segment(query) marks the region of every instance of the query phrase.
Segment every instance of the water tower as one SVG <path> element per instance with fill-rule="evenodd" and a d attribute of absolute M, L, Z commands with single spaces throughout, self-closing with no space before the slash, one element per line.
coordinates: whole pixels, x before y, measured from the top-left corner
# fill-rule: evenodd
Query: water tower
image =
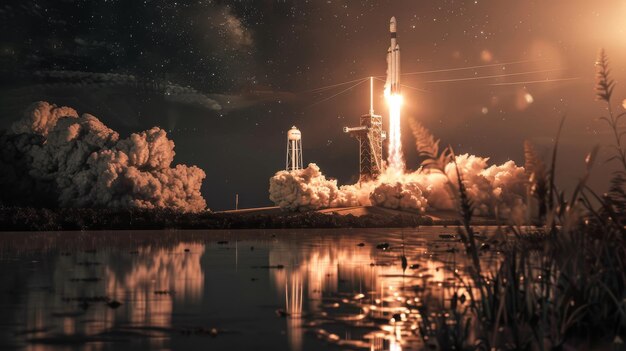
<path fill-rule="evenodd" d="M 300 131 L 294 125 L 287 133 L 287 144 L 286 167 L 286 171 L 291 171 L 298 170 L 303 168 L 302 147 L 302 136 Z"/>

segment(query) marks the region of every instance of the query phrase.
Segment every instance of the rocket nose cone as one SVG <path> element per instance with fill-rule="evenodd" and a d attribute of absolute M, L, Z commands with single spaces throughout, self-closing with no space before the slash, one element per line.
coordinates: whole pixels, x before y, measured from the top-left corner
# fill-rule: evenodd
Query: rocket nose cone
<path fill-rule="evenodd" d="M 390 32 L 396 32 L 396 21 L 395 16 L 390 19 Z"/>

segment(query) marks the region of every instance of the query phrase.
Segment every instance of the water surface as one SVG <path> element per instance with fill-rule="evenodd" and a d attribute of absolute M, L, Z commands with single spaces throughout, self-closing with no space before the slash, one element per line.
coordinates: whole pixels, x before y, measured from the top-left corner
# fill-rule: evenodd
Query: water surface
<path fill-rule="evenodd" d="M 436 315 L 438 309 L 448 303 L 453 292 L 459 290 L 453 271 L 463 274 L 464 261 L 460 243 L 449 235 L 457 233 L 455 228 L 429 227 L 420 229 L 258 230 L 222 231 L 135 231 L 36 233 L 0 233 L 0 350 L 134 350 L 143 349 L 184 350 L 199 349 L 222 350 L 320 350 L 324 349 L 387 350 L 411 350 L 425 347 L 419 331 L 424 321 L 422 313 Z M 401 256 L 408 258 L 404 270 Z"/>

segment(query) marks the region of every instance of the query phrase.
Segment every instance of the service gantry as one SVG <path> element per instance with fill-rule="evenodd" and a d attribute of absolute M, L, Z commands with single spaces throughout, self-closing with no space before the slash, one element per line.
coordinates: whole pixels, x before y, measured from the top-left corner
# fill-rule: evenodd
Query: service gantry
<path fill-rule="evenodd" d="M 386 134 L 382 129 L 382 116 L 375 114 L 373 106 L 373 77 L 370 77 L 370 106 L 369 113 L 360 117 L 360 126 L 351 128 L 344 126 L 343 131 L 349 134 L 357 139 L 359 143 L 360 155 L 360 173 L 359 182 L 374 180 L 380 175 L 384 167 L 382 154 L 383 142 L 386 138 Z"/>

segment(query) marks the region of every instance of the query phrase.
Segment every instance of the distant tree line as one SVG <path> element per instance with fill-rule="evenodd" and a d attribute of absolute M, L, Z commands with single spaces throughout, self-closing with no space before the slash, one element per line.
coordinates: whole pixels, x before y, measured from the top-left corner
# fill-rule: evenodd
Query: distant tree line
<path fill-rule="evenodd" d="M 434 224 L 433 220 L 426 216 L 405 215 L 388 216 L 371 214 L 358 217 L 352 215 L 324 214 L 316 212 L 265 214 L 231 214 L 210 212 L 186 213 L 165 209 L 108 209 L 78 208 L 58 208 L 54 209 L 25 207 L 0 207 L 0 231 L 46 231 L 69 230 L 113 230 L 136 229 L 257 229 L 300 228 L 372 228 L 395 227 L 411 227 Z"/>

